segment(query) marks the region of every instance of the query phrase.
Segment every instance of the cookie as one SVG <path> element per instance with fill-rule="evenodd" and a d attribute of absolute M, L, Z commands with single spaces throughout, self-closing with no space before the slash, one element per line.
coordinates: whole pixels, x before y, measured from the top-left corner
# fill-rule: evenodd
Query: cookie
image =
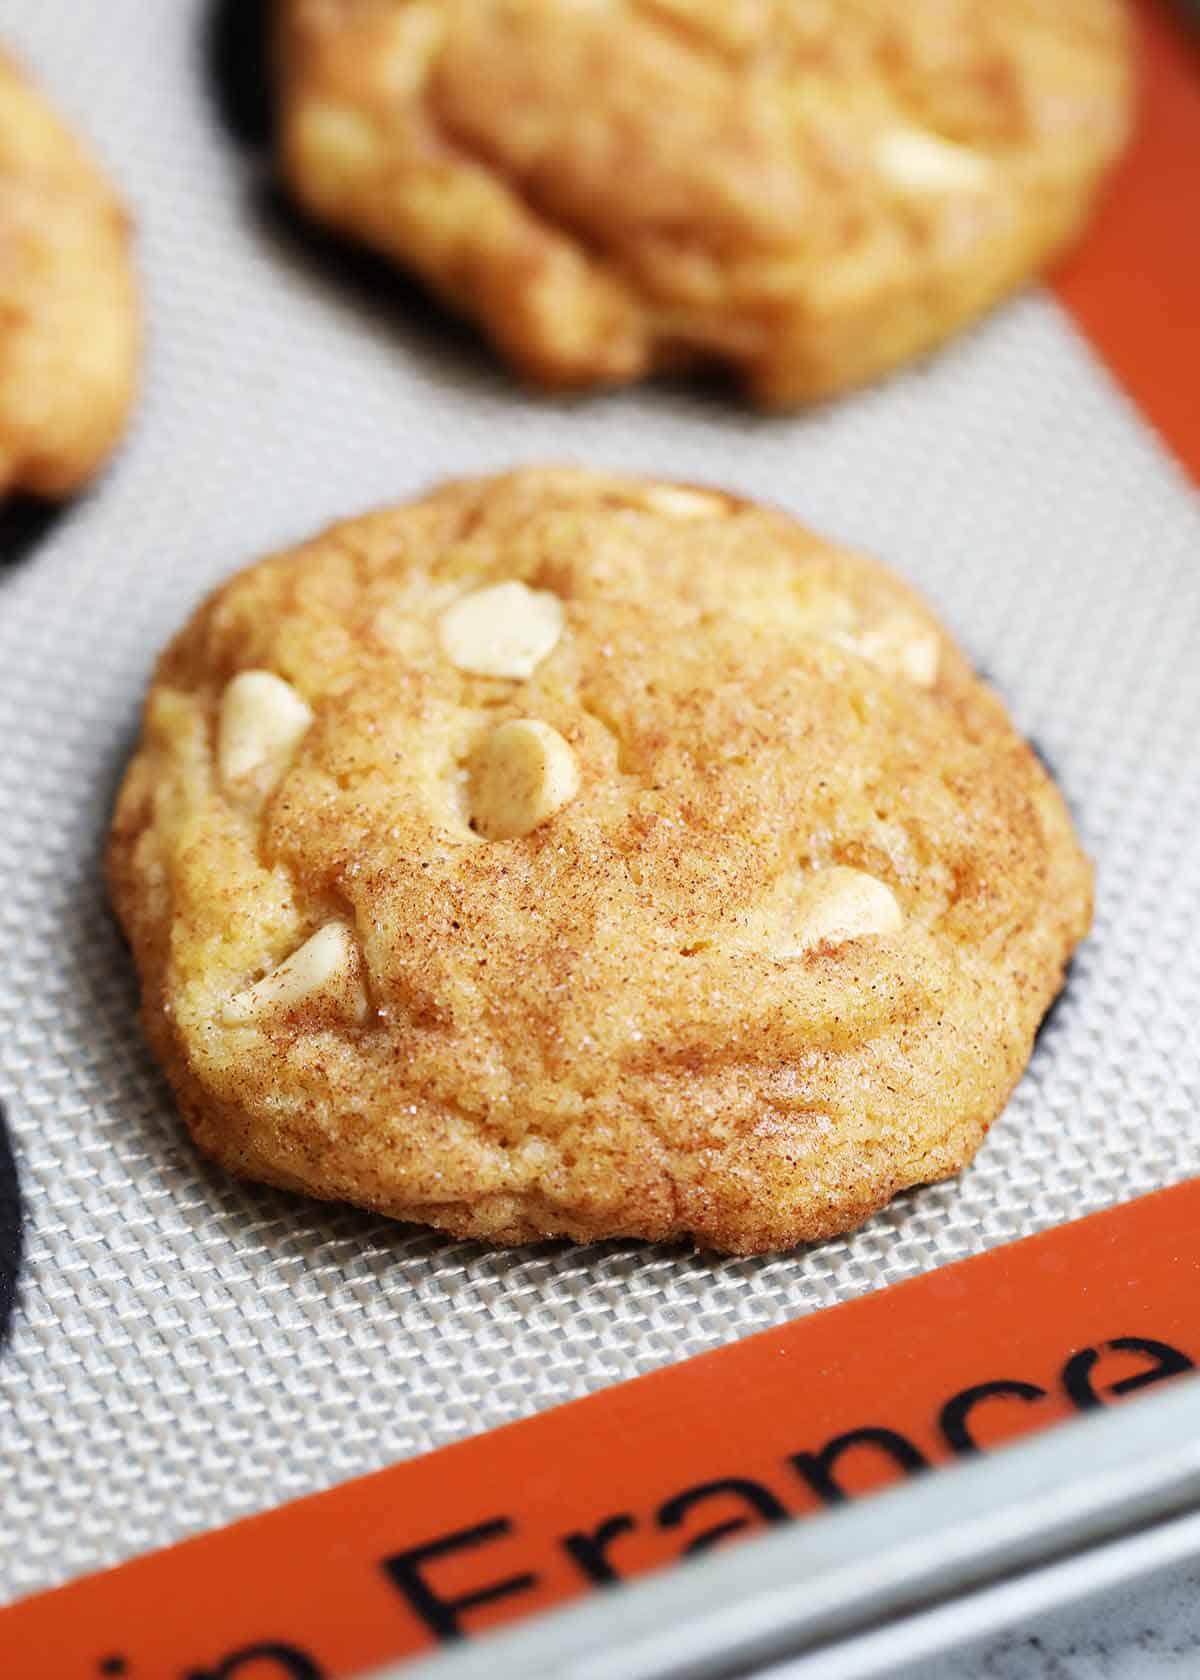
<path fill-rule="evenodd" d="M 139 335 L 138 308 L 129 255 L 129 221 L 89 156 L 10 59 L 0 53 L 0 495 L 12 488 L 55 499 L 77 490 L 101 468 L 124 428 L 134 389 Z"/>
<path fill-rule="evenodd" d="M 1082 227 L 1102 176 L 1127 139 L 1131 103 L 1131 47 L 1124 0 L 588 0 L 280 0 L 282 168 L 309 213 L 396 259 L 477 324 L 523 375 L 553 388 L 626 383 L 660 368 L 698 361 L 730 364 L 762 405 L 799 405 L 865 382 L 946 339 L 1040 270 Z"/>
<path fill-rule="evenodd" d="M 879 564 L 813 536 L 789 518 L 720 493 L 559 468 L 447 485 L 419 501 L 354 520 L 239 573 L 206 602 L 162 657 L 147 700 L 143 737 L 118 798 L 108 863 L 112 895 L 142 976 L 145 1027 L 199 1145 L 236 1173 L 500 1244 L 557 1236 L 680 1239 L 741 1253 L 781 1248 L 853 1227 L 903 1189 L 952 1174 L 971 1158 L 1027 1062 L 1036 1028 L 1090 919 L 1090 872 L 1056 788 L 922 600 Z"/>

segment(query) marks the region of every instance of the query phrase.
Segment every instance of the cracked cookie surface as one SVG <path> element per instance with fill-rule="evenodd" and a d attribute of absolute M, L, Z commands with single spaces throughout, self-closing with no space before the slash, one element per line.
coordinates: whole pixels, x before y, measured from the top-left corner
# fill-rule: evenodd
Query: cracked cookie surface
<path fill-rule="evenodd" d="M 731 364 L 759 403 L 792 406 L 865 382 L 947 338 L 1037 272 L 1080 230 L 1102 176 L 1128 136 L 1132 58 L 1123 0 L 572 0 L 279 0 L 282 163 L 295 194 L 309 212 L 412 269 L 451 305 L 471 317 L 526 377 L 553 387 L 623 382 L 694 360 Z"/>
<path fill-rule="evenodd" d="M 785 516 L 715 492 L 549 467 L 445 486 L 420 500 L 345 523 L 239 573 L 209 598 L 161 658 L 114 819 L 108 878 L 143 981 L 145 1027 L 199 1144 L 237 1173 L 503 1244 L 550 1236 L 678 1238 L 745 1253 L 844 1231 L 905 1188 L 954 1173 L 974 1152 L 1028 1060 L 1035 1030 L 1090 919 L 1091 876 L 1056 788 L 920 598 L 881 565 L 817 538 Z"/>
<path fill-rule="evenodd" d="M 129 221 L 87 153 L 11 60 L 0 51 L 0 495 L 11 489 L 56 498 L 76 491 L 102 467 L 125 425 L 135 383 L 139 333 L 137 300 L 128 251 Z"/>

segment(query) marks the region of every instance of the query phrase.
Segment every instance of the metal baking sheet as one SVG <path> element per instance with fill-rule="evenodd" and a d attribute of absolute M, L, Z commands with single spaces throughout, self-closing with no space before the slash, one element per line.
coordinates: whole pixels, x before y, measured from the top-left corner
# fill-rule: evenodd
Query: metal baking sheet
<path fill-rule="evenodd" d="M 5 0 L 2 33 L 100 151 L 136 216 L 150 332 L 145 388 L 133 433 L 105 482 L 71 510 L 25 529 L 0 573 L 0 1079 L 25 1210 L 24 1256 L 9 1342 L 0 1355 L 0 1448 L 6 1468 L 0 1597 L 26 1594 L 1199 1172 L 1200 897 L 1200 504 L 1181 470 L 1048 293 L 1032 292 L 923 368 L 809 417 L 758 419 L 706 389 L 669 384 L 572 403 L 524 394 L 464 335 L 372 263 L 347 260 L 287 212 L 248 133 L 254 96 L 214 47 L 231 9 L 201 0 L 111 0 L 103 7 Z M 907 1196 L 848 1239 L 754 1261 L 619 1243 L 498 1253 L 232 1182 L 195 1156 L 138 1035 L 133 974 L 105 904 L 97 867 L 109 808 L 154 654 L 208 586 L 235 567 L 336 517 L 411 494 L 438 477 L 550 457 L 712 481 L 781 503 L 820 529 L 882 555 L 927 591 L 1059 776 L 1099 870 L 1098 919 L 1025 1079 L 973 1168 L 957 1181 Z"/>

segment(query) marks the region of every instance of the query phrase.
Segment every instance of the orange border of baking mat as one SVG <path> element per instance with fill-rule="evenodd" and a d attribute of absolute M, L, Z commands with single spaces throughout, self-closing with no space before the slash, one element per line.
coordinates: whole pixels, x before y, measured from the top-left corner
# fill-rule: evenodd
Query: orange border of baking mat
<path fill-rule="evenodd" d="M 1161 0 L 1144 0 L 1139 13 L 1142 64 L 1141 113 L 1135 140 L 1117 173 L 1084 242 L 1053 277 L 1054 291 L 1115 375 L 1195 479 L 1200 482 L 1200 18 L 1194 27 Z"/>
<path fill-rule="evenodd" d="M 857 1299 L 20 1602 L 0 1615 L 0 1648 L 6 1673 L 69 1680 L 333 1680 L 568 1600 L 602 1582 L 623 1579 L 1013 1438 L 1176 1376 L 1200 1362 L 1200 1180 L 1194 1180 Z"/>

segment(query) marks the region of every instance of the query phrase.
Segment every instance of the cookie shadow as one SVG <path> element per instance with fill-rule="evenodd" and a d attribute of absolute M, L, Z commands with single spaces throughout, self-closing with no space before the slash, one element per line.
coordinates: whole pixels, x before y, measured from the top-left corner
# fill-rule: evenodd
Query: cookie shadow
<path fill-rule="evenodd" d="M 1050 1003 L 1036 1030 L 1030 1059 L 1039 1054 L 1045 1054 L 1052 1049 L 1052 1041 L 1056 1035 L 1056 1028 L 1062 1007 L 1070 990 L 1073 994 L 1073 982 L 1076 972 L 1075 960 L 1071 959 L 1066 966 L 1061 987 Z"/>
<path fill-rule="evenodd" d="M 370 249 L 321 226 L 297 206 L 277 179 L 271 175 L 251 185 L 244 201 L 256 231 L 275 260 L 303 276 L 330 300 L 350 310 L 357 320 L 387 336 L 398 359 L 405 356 L 419 364 L 433 382 L 473 385 L 490 398 L 510 396 L 524 389 L 509 375 L 480 332 L 469 322 L 451 312 L 419 281 Z M 578 395 L 552 395 L 545 398 L 549 404 L 567 411 L 586 400 Z"/>
<path fill-rule="evenodd" d="M 70 503 L 57 502 L 18 492 L 0 499 L 0 570 L 24 562 L 46 540 L 69 511 Z"/>
<path fill-rule="evenodd" d="M 398 357 L 407 350 L 423 363 L 436 363 L 435 377 L 468 380 L 497 392 L 507 388 L 504 374 L 480 334 L 449 311 L 419 283 L 367 248 L 329 230 L 308 217 L 291 199 L 275 171 L 272 152 L 277 112 L 273 82 L 270 6 L 267 0 L 215 0 L 202 16 L 201 59 L 210 104 L 218 126 L 247 165 L 241 200 L 250 226 L 271 259 L 303 277 L 318 290 L 394 340 Z"/>
<path fill-rule="evenodd" d="M 23 1204 L 14 1149 L 9 1135 L 5 1105 L 0 1102 L 0 1353 L 7 1342 L 17 1300 L 24 1249 Z"/>
<path fill-rule="evenodd" d="M 241 149 L 264 150 L 269 147 L 274 133 L 275 109 L 271 63 L 271 0 L 216 0 L 202 17 L 201 58 L 206 85 L 214 111 L 224 132 Z"/>
<path fill-rule="evenodd" d="M 347 307 L 360 320 L 384 333 L 394 346 L 395 355 L 417 361 L 432 384 L 470 386 L 492 401 L 527 402 L 566 417 L 586 411 L 590 414 L 627 401 L 631 387 L 619 385 L 554 391 L 537 385 L 509 366 L 479 328 L 447 307 L 421 280 L 368 247 L 328 230 L 299 208 L 278 179 L 270 175 L 248 188 L 245 203 L 256 230 L 277 261 L 302 274 L 333 301 Z M 634 387 L 640 396 L 657 398 L 666 413 L 718 416 L 746 428 L 767 428 L 780 423 L 779 416 L 756 411 L 747 404 L 734 371 L 716 362 L 648 376 Z"/>

